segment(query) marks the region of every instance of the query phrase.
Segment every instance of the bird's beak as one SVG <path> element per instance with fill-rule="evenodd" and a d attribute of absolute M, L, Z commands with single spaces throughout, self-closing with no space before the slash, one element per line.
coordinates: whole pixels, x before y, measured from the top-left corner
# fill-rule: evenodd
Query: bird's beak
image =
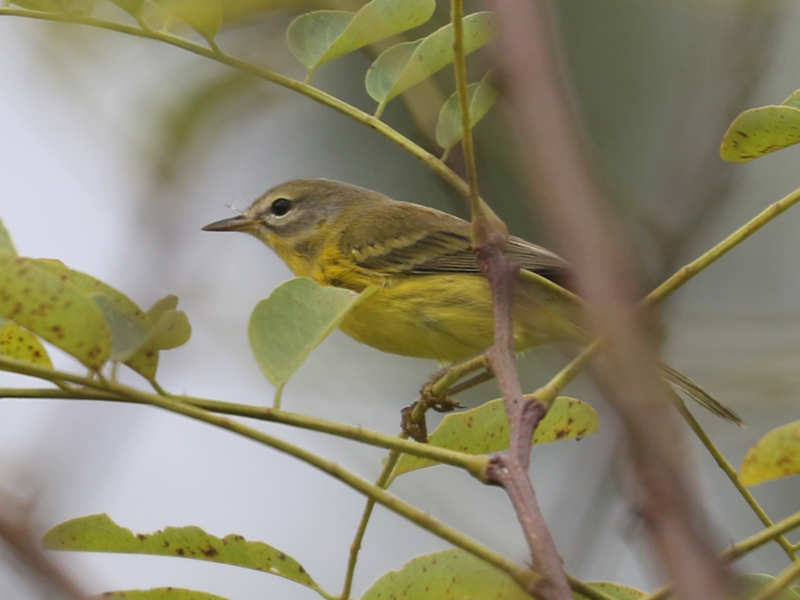
<path fill-rule="evenodd" d="M 211 223 L 201 228 L 206 231 L 247 231 L 253 228 L 256 222 L 252 219 L 244 215 L 239 215 L 234 217 L 221 220 Z"/>

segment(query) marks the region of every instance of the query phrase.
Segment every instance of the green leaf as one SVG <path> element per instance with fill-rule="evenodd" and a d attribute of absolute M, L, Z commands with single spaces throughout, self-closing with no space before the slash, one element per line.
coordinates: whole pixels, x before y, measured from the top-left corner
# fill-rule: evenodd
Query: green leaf
<path fill-rule="evenodd" d="M 387 102 L 401 93 L 429 77 L 453 61 L 453 39 L 452 24 L 448 24 L 422 39 L 398 44 L 381 53 L 370 67 L 366 75 L 366 89 L 370 96 L 380 104 L 376 113 L 380 113 Z M 494 37 L 496 28 L 493 14 L 489 12 L 478 12 L 466 16 L 463 21 L 464 29 L 464 53 L 468 54 L 486 44 Z"/>
<path fill-rule="evenodd" d="M 226 600 L 226 598 L 209 593 L 185 589 L 183 588 L 163 587 L 161 588 L 154 588 L 147 590 L 130 590 L 106 592 L 96 596 L 92 596 L 90 600 Z"/>
<path fill-rule="evenodd" d="M 126 295 L 109 285 L 87 274 L 70 269 L 58 260 L 39 259 L 37 263 L 57 274 L 66 277 L 69 282 L 89 297 L 97 304 L 110 328 L 112 339 L 111 358 L 122 362 L 149 380 L 155 378 L 159 357 L 158 351 L 176 347 L 188 341 L 192 330 L 184 312 L 176 310 L 178 300 L 177 296 L 171 295 L 160 300 L 146 313 Z"/>
<path fill-rule="evenodd" d="M 47 352 L 37 337 L 21 327 L 10 321 L 3 321 L 0 325 L 0 354 L 16 359 L 25 361 L 44 366 L 48 368 L 52 368 L 52 364 Z"/>
<path fill-rule="evenodd" d="M 746 600 L 754 597 L 766 587 L 774 581 L 775 577 L 765 574 L 743 574 L 735 577 L 734 582 L 735 593 L 733 597 L 737 600 Z M 797 593 L 794 588 L 785 588 L 771 598 L 774 600 L 800 600 L 800 594 Z"/>
<path fill-rule="evenodd" d="M 310 354 L 340 323 L 350 310 L 373 293 L 376 288 L 369 288 L 360 294 L 344 289 L 320 285 L 308 278 L 296 278 L 277 287 L 270 296 L 257 304 L 251 316 L 248 329 L 250 343 L 256 359 L 264 375 L 277 387 L 284 385 Z"/>
<path fill-rule="evenodd" d="M 472 409 L 450 414 L 444 417 L 437 428 L 430 434 L 429 441 L 431 445 L 473 454 L 485 454 L 506 449 L 509 443 L 509 427 L 502 398 L 498 398 Z M 556 399 L 550 409 L 537 427 L 532 440 L 532 444 L 540 444 L 568 438 L 581 438 L 597 431 L 597 413 L 591 406 L 575 398 L 561 396 Z M 392 474 L 392 479 L 407 472 L 439 464 L 430 459 L 404 454 L 399 460 Z"/>
<path fill-rule="evenodd" d="M 48 549 L 142 554 L 180 557 L 229 564 L 270 573 L 289 579 L 314 589 L 319 589 L 301 565 L 281 551 L 261 542 L 248 541 L 240 535 L 230 534 L 220 539 L 195 526 L 179 527 L 169 527 L 151 534 L 135 534 L 130 530 L 119 526 L 105 514 L 97 514 L 66 521 L 52 528 L 44 535 L 43 544 Z"/>
<path fill-rule="evenodd" d="M 456 91 L 445 101 L 440 110 L 435 133 L 437 143 L 447 151 L 451 149 L 463 136 L 461 108 L 459 102 L 458 92 Z M 469 85 L 468 90 L 470 128 L 474 127 L 488 112 L 497 100 L 497 92 L 490 83 L 491 71 L 486 73 L 480 81 Z"/>
<path fill-rule="evenodd" d="M 69 275 L 65 273 L 56 273 L 44 266 L 37 260 L 25 258 L 16 258 L 7 253 L 0 253 L 0 316 L 10 319 L 70 354 L 90 368 L 99 369 L 109 356 L 111 348 L 111 337 L 109 328 L 96 304 L 69 281 Z"/>
<path fill-rule="evenodd" d="M 800 421 L 796 421 L 773 429 L 764 436 L 752 447 L 747 452 L 739 470 L 739 479 L 744 486 L 751 486 L 775 479 L 800 474 Z"/>
<path fill-rule="evenodd" d="M 588 582 L 586 585 L 604 594 L 608 597 L 614 600 L 635 600 L 648 596 L 645 592 L 639 590 L 628 586 L 611 582 Z M 590 600 L 587 596 L 576 592 L 574 595 L 575 600 Z"/>
<path fill-rule="evenodd" d="M 388 572 L 372 585 L 361 600 L 385 600 L 389 599 L 438 600 L 486 599 L 499 600 L 530 600 L 530 596 L 523 591 L 508 575 L 478 558 L 458 548 L 437 553 L 419 556 L 406 563 L 400 570 Z"/>
<path fill-rule="evenodd" d="M 309 77 L 316 68 L 328 61 L 377 41 L 421 25 L 430 19 L 435 9 L 435 0 L 405 0 L 401 3 L 394 0 L 372 0 L 355 13 L 343 11 L 329 10 L 315 11 L 301 15 L 292 21 L 287 30 L 287 42 L 293 55 L 309 69 Z"/>
<path fill-rule="evenodd" d="M 721 157 L 725 160 L 733 162 L 745 162 L 800 142 L 800 90 L 797 90 L 785 99 L 781 105 L 768 105 L 747 110 L 738 115 L 724 135 L 720 150 Z"/>
<path fill-rule="evenodd" d="M 17 257 L 17 253 L 8 231 L 3 224 L 2 220 L 0 220 L 0 253 L 5 252 Z"/>
<path fill-rule="evenodd" d="M 213 40 L 218 32 L 223 20 L 223 5 L 222 0 L 158 0 L 158 4 L 169 14 L 181 19 L 209 41 Z"/>

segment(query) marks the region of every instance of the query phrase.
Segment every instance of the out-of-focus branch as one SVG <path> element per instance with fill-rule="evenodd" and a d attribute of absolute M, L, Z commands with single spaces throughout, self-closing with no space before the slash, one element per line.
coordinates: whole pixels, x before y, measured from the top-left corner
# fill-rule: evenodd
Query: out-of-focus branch
<path fill-rule="evenodd" d="M 29 569 L 51 587 L 51 592 L 57 590 L 62 597 L 74 600 L 79 600 L 85 597 L 72 580 L 46 557 L 39 546 L 38 539 L 27 525 L 29 509 L 18 500 L 0 491 L 0 504 L 4 508 L 0 513 L 0 542 L 4 542 Z"/>
<path fill-rule="evenodd" d="M 726 589 L 724 571 L 696 524 L 691 496 L 674 441 L 681 437 L 658 373 L 656 355 L 647 340 L 637 307 L 639 294 L 633 267 L 620 238 L 604 215 L 600 195 L 592 181 L 588 165 L 582 153 L 571 108 L 554 53 L 551 27 L 543 3 L 520 0 L 504 0 L 493 2 L 500 26 L 498 56 L 504 72 L 504 91 L 509 101 L 520 140 L 524 140 L 521 160 L 538 191 L 537 197 L 545 199 L 539 212 L 562 243 L 560 249 L 573 266 L 576 285 L 590 305 L 587 313 L 594 331 L 607 341 L 595 373 L 603 390 L 612 401 L 626 427 L 630 457 L 641 489 L 641 510 L 656 547 L 683 600 L 723 600 Z"/>

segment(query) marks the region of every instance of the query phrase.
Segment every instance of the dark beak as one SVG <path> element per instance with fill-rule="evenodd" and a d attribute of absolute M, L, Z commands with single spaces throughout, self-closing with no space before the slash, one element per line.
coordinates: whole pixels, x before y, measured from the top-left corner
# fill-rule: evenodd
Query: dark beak
<path fill-rule="evenodd" d="M 237 216 L 217 221 L 207 225 L 202 228 L 205 231 L 247 231 L 253 228 L 255 221 L 244 215 L 239 215 Z"/>

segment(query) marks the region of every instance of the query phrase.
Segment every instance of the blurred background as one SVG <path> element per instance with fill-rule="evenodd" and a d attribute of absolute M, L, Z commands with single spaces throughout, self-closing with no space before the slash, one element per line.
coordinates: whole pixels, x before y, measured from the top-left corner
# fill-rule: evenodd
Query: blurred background
<path fill-rule="evenodd" d="M 172 47 L 107 31 L 0 16 L 0 110 L 2 195 L 0 214 L 21 255 L 60 259 L 121 289 L 143 306 L 174 292 L 194 327 L 189 344 L 161 355 L 159 381 L 167 390 L 247 403 L 269 405 L 273 392 L 251 356 L 245 329 L 252 307 L 291 274 L 271 251 L 247 236 L 201 233 L 200 227 L 246 206 L 265 189 L 290 178 L 322 176 L 368 186 L 395 197 L 465 214 L 465 205 L 422 164 L 373 131 L 294 93 Z M 798 185 L 795 148 L 743 165 L 724 164 L 717 155 L 721 135 L 736 114 L 754 105 L 778 103 L 800 85 L 796 64 L 800 7 L 789 1 L 695 0 L 667 3 L 575 0 L 554 5 L 566 73 L 582 117 L 596 170 L 650 284 L 656 282 Z M 102 512 L 138 533 L 191 523 L 219 536 L 232 533 L 267 542 L 297 559 L 324 588 L 339 592 L 350 543 L 365 501 L 358 494 L 300 462 L 225 432 L 147 407 L 71 401 L 3 399 L 0 411 L 0 491 L 27 504 L 36 533 L 68 518 Z M 662 311 L 664 357 L 739 412 L 748 425 L 743 430 L 703 413 L 697 416 L 732 464 L 769 429 L 800 417 L 800 277 L 796 277 L 800 209 L 782 216 L 675 294 Z M 618 442 L 614 417 L 585 377 L 566 390 L 598 407 L 600 431 L 580 442 L 565 441 L 534 448 L 531 470 L 537 493 L 569 571 L 582 579 L 616 581 L 651 590 L 661 579 L 624 495 L 625 481 L 614 461 Z M 400 407 L 410 404 L 435 363 L 383 354 L 336 332 L 314 352 L 284 391 L 284 408 L 391 433 L 398 431 Z M 263 596 L 302 600 L 319 596 L 287 580 L 223 565 L 165 558 L 75 553 L 52 555 L 87 592 L 174 585 L 212 592 L 235 600 Z M 529 555 L 506 495 L 444 466 L 398 478 L 391 491 L 520 562 Z M 301 79 L 305 71 L 285 47 L 284 29 L 300 7 L 327 6 L 355 9 L 363 3 L 229 0 L 218 42 L 225 51 Z M 510 129 L 515 118 L 499 105 L 475 128 L 482 192 L 516 234 L 558 249 L 570 242 L 549 239 L 525 206 L 530 196 L 519 181 Z M 689 436 L 675 441 L 676 451 L 691 452 L 691 469 L 718 548 L 755 532 L 761 525 L 705 451 Z M 367 532 L 353 590 L 360 595 L 379 576 L 417 555 L 447 548 L 441 541 L 378 507 Z M 432 133 L 440 104 L 455 88 L 449 69 L 389 105 L 383 119 L 438 154 Z M 282 426 L 254 424 L 344 465 L 372 481 L 378 474 L 384 451 Z M 363 76 L 378 47 L 329 62 L 315 75 L 315 85 L 372 113 L 374 104 L 364 91 Z M 8 598 L 53 597 L 2 548 L 0 594 Z M 800 477 L 761 485 L 753 491 L 775 521 L 797 510 Z M 524 382 L 532 390 L 564 362 L 560 352 L 543 350 L 527 353 L 520 364 Z M 785 555 L 772 544 L 737 564 L 742 570 L 774 573 L 785 566 Z M 447 21 L 449 3 L 441 0 L 434 20 L 406 35 L 416 39 Z M 468 60 L 473 82 L 492 64 L 491 53 L 483 49 Z M 93 12 L 125 23 L 133 20 L 110 3 L 98 0 Z M 498 395 L 492 381 L 464 396 L 469 406 Z M 0 387 L 39 384 L 2 373 Z M 78 365 L 53 351 L 57 367 L 75 370 Z M 125 372 L 124 381 L 143 383 Z"/>

